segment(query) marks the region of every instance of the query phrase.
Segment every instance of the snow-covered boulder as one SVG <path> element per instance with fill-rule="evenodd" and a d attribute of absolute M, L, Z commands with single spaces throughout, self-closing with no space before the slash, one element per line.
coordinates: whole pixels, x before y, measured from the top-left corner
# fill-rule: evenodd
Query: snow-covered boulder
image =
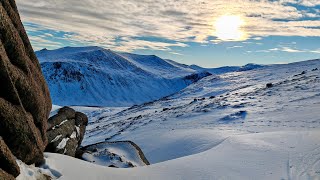
<path fill-rule="evenodd" d="M 130 141 L 118 141 L 116 142 L 104 142 L 91 145 L 81 148 L 83 152 L 80 159 L 96 164 L 104 166 L 120 168 L 128 168 L 141 166 L 150 165 L 149 161 L 146 158 L 144 154 L 138 145 Z"/>
<path fill-rule="evenodd" d="M 84 136 L 86 126 L 88 123 L 88 119 L 86 115 L 80 112 L 77 112 L 71 108 L 67 107 L 62 107 L 64 108 L 59 109 L 58 113 L 50 118 L 49 117 L 48 124 L 49 124 L 47 134 L 49 143 L 46 148 L 46 152 L 51 152 L 63 154 L 75 157 L 76 152 L 82 141 Z"/>

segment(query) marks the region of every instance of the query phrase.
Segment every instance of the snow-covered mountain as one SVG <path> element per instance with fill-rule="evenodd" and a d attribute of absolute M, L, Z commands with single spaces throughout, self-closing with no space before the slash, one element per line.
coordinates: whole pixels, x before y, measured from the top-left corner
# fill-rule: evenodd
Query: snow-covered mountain
<path fill-rule="evenodd" d="M 50 171 L 54 176 L 63 179 L 213 179 L 320 179 L 320 157 L 320 120 L 319 116 L 320 104 L 320 60 L 313 60 L 303 62 L 280 65 L 271 65 L 247 71 L 241 71 L 209 76 L 204 78 L 173 95 L 159 100 L 127 108 L 73 107 L 89 115 L 89 123 L 82 146 L 105 141 L 119 141 L 130 140 L 139 145 L 149 161 L 152 165 L 130 169 L 113 169 L 92 164 L 61 155 L 46 153 L 46 163 L 40 171 Z M 27 168 L 28 172 L 33 170 Z"/>
<path fill-rule="evenodd" d="M 189 85 L 203 78 L 212 74 L 220 74 L 237 71 L 243 71 L 263 67 L 260 65 L 250 64 L 243 66 L 235 66 L 215 68 L 203 68 L 199 66 L 181 64 L 171 60 L 163 59 L 154 55 L 142 55 L 127 53 L 117 52 L 107 49 L 93 46 L 91 47 L 67 47 L 55 50 L 50 50 L 44 49 L 35 53 L 40 61 L 43 73 L 47 81 L 50 90 L 53 103 L 59 105 L 105 106 L 111 107 L 120 106 L 130 106 L 149 102 L 175 93 L 183 89 Z"/>
<path fill-rule="evenodd" d="M 155 100 L 171 94 L 175 93 L 202 78 L 211 74 L 202 71 L 198 71 L 171 61 L 165 60 L 153 55 L 140 55 L 125 53 L 120 53 L 97 47 L 66 47 L 55 50 L 43 50 L 36 52 L 49 87 L 52 99 L 54 104 L 63 105 L 103 106 L 129 106 Z"/>

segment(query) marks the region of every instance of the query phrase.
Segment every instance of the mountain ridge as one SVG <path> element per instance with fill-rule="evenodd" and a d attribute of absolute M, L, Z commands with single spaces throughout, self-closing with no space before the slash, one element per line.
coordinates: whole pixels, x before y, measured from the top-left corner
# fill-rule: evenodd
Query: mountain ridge
<path fill-rule="evenodd" d="M 162 59 L 154 55 L 141 55 L 126 53 L 121 53 L 93 46 L 91 47 L 67 47 L 54 50 L 41 50 L 35 53 L 39 59 L 45 77 L 48 83 L 54 104 L 61 105 L 109 106 L 130 106 L 155 100 L 172 94 L 181 90 L 191 84 L 206 76 L 211 75 L 210 73 L 200 72 L 190 68 L 181 67 L 168 61 Z"/>

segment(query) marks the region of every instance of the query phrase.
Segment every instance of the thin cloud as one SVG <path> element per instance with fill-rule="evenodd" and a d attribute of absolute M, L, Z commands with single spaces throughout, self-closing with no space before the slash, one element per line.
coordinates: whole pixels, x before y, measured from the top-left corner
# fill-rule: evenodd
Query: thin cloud
<path fill-rule="evenodd" d="M 320 49 L 311 50 L 309 49 L 301 49 L 289 47 L 281 46 L 283 47 L 277 48 L 273 48 L 265 50 L 258 50 L 254 52 L 261 52 L 266 53 L 279 51 L 278 52 L 298 53 L 313 53 L 320 54 Z"/>
<path fill-rule="evenodd" d="M 227 47 L 227 49 L 242 48 L 244 46 L 230 46 L 232 47 Z"/>
<path fill-rule="evenodd" d="M 315 49 L 317 50 L 308 51 L 311 53 L 313 53 L 320 54 L 320 49 Z"/>

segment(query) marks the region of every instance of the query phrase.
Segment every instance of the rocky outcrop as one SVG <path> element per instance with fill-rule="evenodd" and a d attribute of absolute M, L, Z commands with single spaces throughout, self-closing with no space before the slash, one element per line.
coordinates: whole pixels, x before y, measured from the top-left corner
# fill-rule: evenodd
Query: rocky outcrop
<path fill-rule="evenodd" d="M 16 5 L 14 0 L 0 0 L 0 82 L 1 86 L 0 91 L 0 135 L 3 139 L 3 143 L 7 145 L 14 156 L 28 164 L 43 162 L 43 152 L 47 143 L 47 138 L 46 134 L 47 126 L 47 121 L 51 108 L 51 102 L 48 88 L 41 71 L 39 63 L 35 55 L 23 26 L 20 19 Z M 3 158 L 0 163 L 3 164 Z"/>
<path fill-rule="evenodd" d="M 2 170 L 1 168 L 0 170 L 0 179 L 3 180 L 1 179 L 6 180 L 14 180 L 15 178 L 11 175 L 7 173 L 7 172 Z"/>
<path fill-rule="evenodd" d="M 272 83 L 268 83 L 267 82 L 266 87 L 269 88 L 273 87 L 273 84 Z"/>
<path fill-rule="evenodd" d="M 81 148 L 82 154 L 78 154 L 79 158 L 92 163 L 109 167 L 122 168 L 129 168 L 133 167 L 150 165 L 149 161 L 146 158 L 139 146 L 131 141 L 117 141 L 113 142 L 103 142 L 91 145 L 86 146 Z"/>
<path fill-rule="evenodd" d="M 196 73 L 189 75 L 185 77 L 184 76 L 184 80 L 190 82 L 190 84 L 194 83 L 202 79 L 203 78 L 207 77 L 208 76 L 212 75 L 211 73 L 204 71 L 205 72 Z"/>
<path fill-rule="evenodd" d="M 12 176 L 16 177 L 20 174 L 20 170 L 18 164 L 16 163 L 16 159 L 13 155 L 10 150 L 5 143 L 1 137 L 0 138 L 0 169 L 1 169 L 7 173 L 12 175 Z"/>
<path fill-rule="evenodd" d="M 46 148 L 46 152 L 51 152 L 63 154 L 75 157 L 77 149 L 81 144 L 85 133 L 85 129 L 88 123 L 88 119 L 86 115 L 80 112 L 77 112 L 71 108 L 67 107 L 63 107 L 57 112 L 59 113 L 48 119 L 48 132 L 47 130 L 48 142 L 49 142 Z"/>

